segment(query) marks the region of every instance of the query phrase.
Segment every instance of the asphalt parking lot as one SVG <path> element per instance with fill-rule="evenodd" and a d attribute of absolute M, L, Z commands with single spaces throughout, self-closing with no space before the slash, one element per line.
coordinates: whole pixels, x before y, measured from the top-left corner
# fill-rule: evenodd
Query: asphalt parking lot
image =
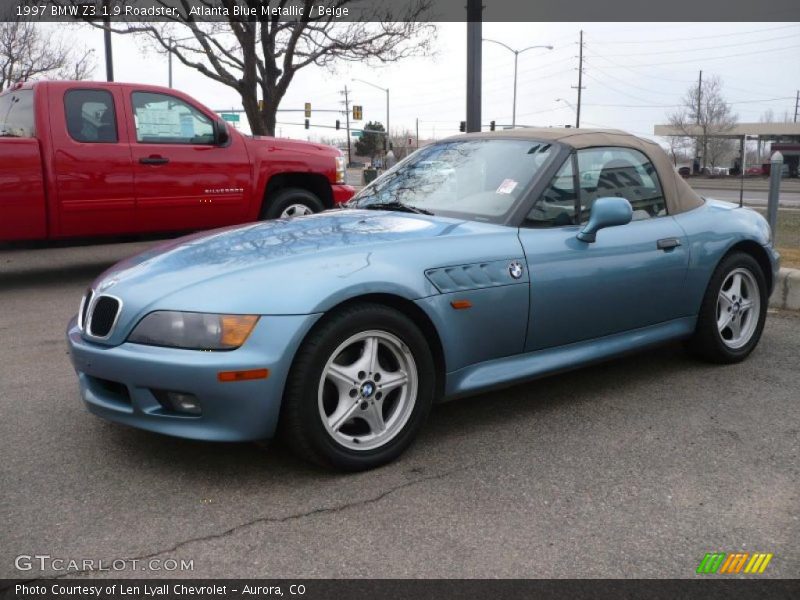
<path fill-rule="evenodd" d="M 279 447 L 182 441 L 113 425 L 91 416 L 82 406 L 62 335 L 68 319 L 76 312 L 82 291 L 103 268 L 150 243 L 137 243 L 62 249 L 0 250 L 0 480 L 0 578 L 33 578 L 54 573 L 14 570 L 16 555 L 45 554 L 70 560 L 171 558 L 193 560 L 194 570 L 187 577 L 692 577 L 706 551 L 775 553 L 764 576 L 797 577 L 800 566 L 800 315 L 771 312 L 761 344 L 749 360 L 735 367 L 717 367 L 694 362 L 676 345 L 579 371 L 437 407 L 420 439 L 398 462 L 376 471 L 354 475 L 328 473 L 302 463 Z M 176 576 L 173 572 L 129 571 L 116 576 Z"/>

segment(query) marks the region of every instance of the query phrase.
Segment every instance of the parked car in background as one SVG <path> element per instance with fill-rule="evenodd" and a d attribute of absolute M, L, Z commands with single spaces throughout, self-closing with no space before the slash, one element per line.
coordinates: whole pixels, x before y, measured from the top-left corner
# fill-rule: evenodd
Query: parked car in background
<path fill-rule="evenodd" d="M 82 397 L 89 410 L 105 419 L 152 431 L 194 439 L 237 441 L 270 438 L 279 430 L 302 457 L 349 471 L 376 467 L 398 456 L 418 434 L 434 401 L 510 385 L 673 340 L 685 340 L 694 353 L 712 362 L 733 363 L 745 359 L 759 342 L 779 264 L 766 220 L 753 210 L 702 198 L 684 182 L 658 144 L 620 132 L 567 129 L 524 129 L 453 137 L 422 148 L 363 189 L 345 208 L 302 218 L 257 223 L 171 241 L 112 267 L 90 286 L 66 334 Z"/>
<path fill-rule="evenodd" d="M 688 178 L 691 174 L 691 168 L 687 166 L 683 166 L 677 169 L 680 176 L 684 178 Z"/>
<path fill-rule="evenodd" d="M 215 113 L 179 91 L 146 85 L 74 81 L 18 84 L 0 96 L 0 241 L 32 240 L 197 230 L 264 219 L 314 213 L 350 200 L 355 189 L 345 184 L 344 158 L 339 150 L 325 145 L 267 137 L 248 137 L 229 127 Z"/>

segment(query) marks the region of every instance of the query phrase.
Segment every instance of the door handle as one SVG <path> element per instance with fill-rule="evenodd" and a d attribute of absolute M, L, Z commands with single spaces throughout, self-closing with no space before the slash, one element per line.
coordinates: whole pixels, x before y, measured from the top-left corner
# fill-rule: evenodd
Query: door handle
<path fill-rule="evenodd" d="M 142 164 L 155 165 L 159 165 L 168 163 L 170 159 L 160 156 L 150 156 L 148 157 L 142 157 L 138 160 Z"/>
<path fill-rule="evenodd" d="M 664 251 L 670 250 L 681 245 L 680 239 L 676 238 L 665 238 L 657 241 L 657 248 Z"/>

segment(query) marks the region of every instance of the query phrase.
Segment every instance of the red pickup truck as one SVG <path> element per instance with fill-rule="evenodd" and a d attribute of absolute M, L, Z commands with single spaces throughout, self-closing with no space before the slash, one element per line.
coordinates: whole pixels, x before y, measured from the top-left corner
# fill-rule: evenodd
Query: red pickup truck
<path fill-rule="evenodd" d="M 345 184 L 345 165 L 341 152 L 331 146 L 267 137 L 249 137 L 227 126 L 214 112 L 176 90 L 136 84 L 84 82 L 39 82 L 19 84 L 0 94 L 0 241 L 36 240 L 195 230 L 319 211 L 349 200 L 355 191 Z"/>

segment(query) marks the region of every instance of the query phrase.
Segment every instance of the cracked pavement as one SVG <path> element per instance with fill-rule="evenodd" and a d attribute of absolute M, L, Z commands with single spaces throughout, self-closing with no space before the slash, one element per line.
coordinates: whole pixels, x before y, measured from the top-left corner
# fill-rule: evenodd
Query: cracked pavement
<path fill-rule="evenodd" d="M 82 407 L 62 334 L 88 282 L 107 265 L 149 244 L 137 243 L 64 249 L 0 250 L 0 411 L 0 523 L 0 577 L 36 578 L 60 573 L 14 570 L 15 555 L 44 554 L 67 559 L 193 559 L 193 573 L 130 571 L 89 575 L 228 577 L 691 577 L 705 551 L 758 551 L 775 553 L 766 575 L 794 577 L 800 570 L 800 402 L 800 316 L 789 313 L 771 313 L 761 345 L 747 362 L 729 368 L 696 363 L 675 345 L 574 372 L 436 407 L 421 437 L 399 461 L 376 471 L 352 475 L 326 472 L 298 461 L 281 447 L 193 442 L 159 436 L 100 421 Z"/>

